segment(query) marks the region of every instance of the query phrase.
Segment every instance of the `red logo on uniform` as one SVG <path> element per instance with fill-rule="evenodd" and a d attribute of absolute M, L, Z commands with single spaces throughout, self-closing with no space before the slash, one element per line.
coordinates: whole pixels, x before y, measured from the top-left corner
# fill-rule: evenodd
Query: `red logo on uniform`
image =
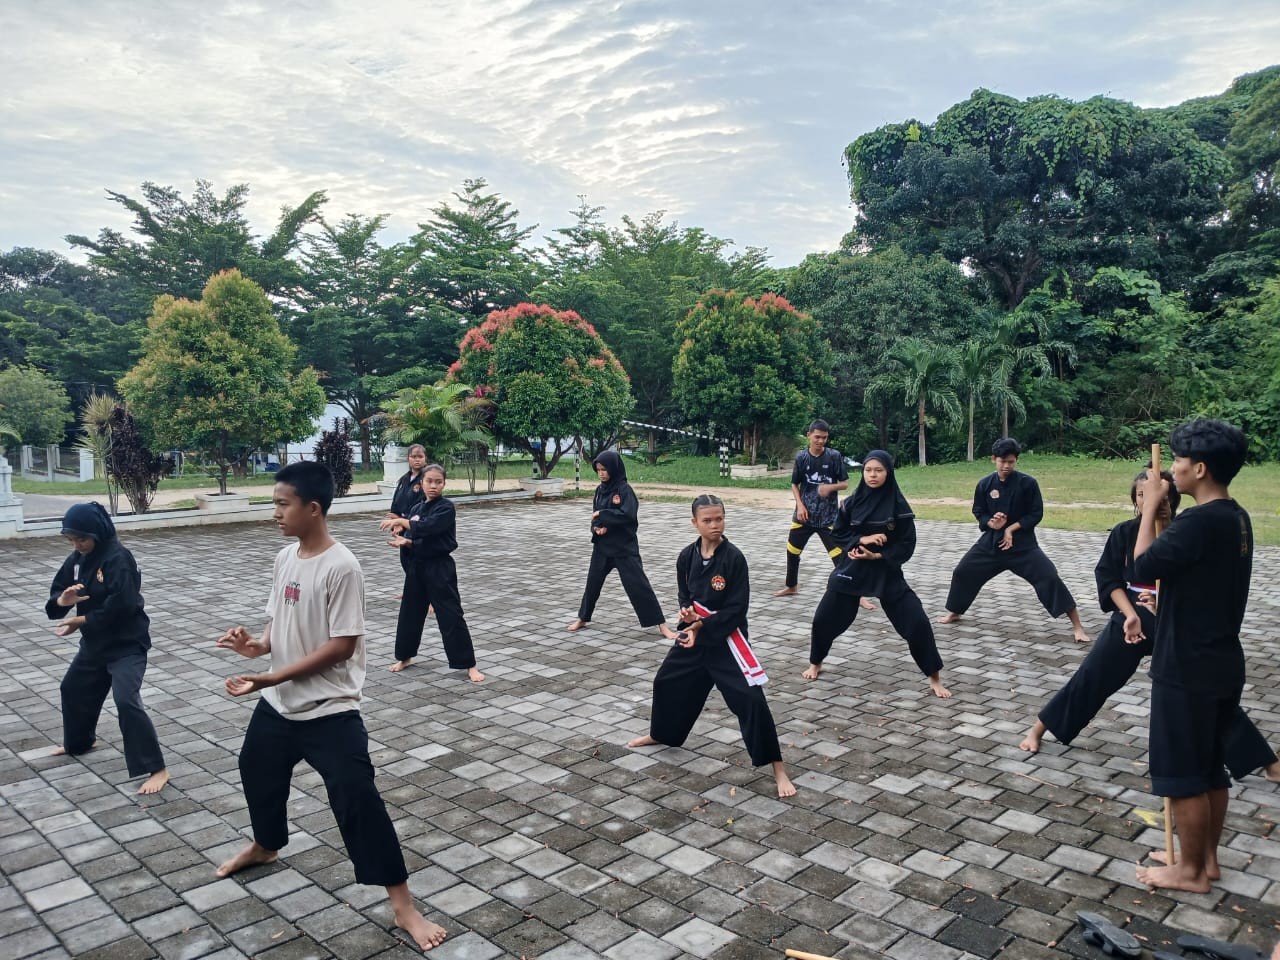
<path fill-rule="evenodd" d="M 716 575 L 711 578 L 711 586 L 713 590 L 720 591 L 724 590 L 726 587 L 726 582 L 723 576 Z"/>
<path fill-rule="evenodd" d="M 619 494 L 615 494 L 612 498 L 612 503 L 616 505 L 620 504 L 621 498 Z"/>

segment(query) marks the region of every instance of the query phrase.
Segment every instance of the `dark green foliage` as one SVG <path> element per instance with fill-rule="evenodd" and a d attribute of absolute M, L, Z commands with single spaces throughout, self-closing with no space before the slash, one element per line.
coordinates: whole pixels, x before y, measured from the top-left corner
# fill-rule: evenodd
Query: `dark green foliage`
<path fill-rule="evenodd" d="M 316 461 L 327 465 L 334 476 L 336 496 L 346 496 L 353 482 L 354 462 L 351 450 L 350 423 L 346 418 L 337 418 L 333 430 L 323 431 L 320 439 L 313 450 Z"/>
<path fill-rule="evenodd" d="M 117 404 L 102 432 L 107 438 L 105 469 L 109 482 L 117 486 L 129 501 L 135 514 L 147 513 L 160 480 L 169 475 L 173 468 L 173 461 L 167 457 L 156 455 L 147 444 L 134 418 L 123 405 Z"/>

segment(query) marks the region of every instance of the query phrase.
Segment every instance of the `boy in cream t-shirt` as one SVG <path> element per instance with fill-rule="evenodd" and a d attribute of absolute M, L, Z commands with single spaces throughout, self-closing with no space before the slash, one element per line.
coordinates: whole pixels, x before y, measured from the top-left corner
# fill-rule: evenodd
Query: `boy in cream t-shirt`
<path fill-rule="evenodd" d="M 293 767 L 304 759 L 324 780 L 332 809 L 359 883 L 386 886 L 397 924 L 425 951 L 443 942 L 447 931 L 422 917 L 408 892 L 406 867 L 394 828 L 375 784 L 367 735 L 359 709 L 365 673 L 363 572 L 353 554 L 328 534 L 326 515 L 335 493 L 332 475 L 324 464 L 300 461 L 276 473 L 274 519 L 284 535 L 299 540 L 280 551 L 274 564 L 271 594 L 266 606 L 268 622 L 260 639 L 254 639 L 242 625 L 231 628 L 218 640 L 218 646 L 252 658 L 271 653 L 271 672 L 230 677 L 226 682 L 227 693 L 238 697 L 260 690 L 262 694 L 245 734 L 239 765 L 254 841 L 216 870 L 223 877 L 248 867 L 273 862 L 288 841 L 287 804 Z"/>

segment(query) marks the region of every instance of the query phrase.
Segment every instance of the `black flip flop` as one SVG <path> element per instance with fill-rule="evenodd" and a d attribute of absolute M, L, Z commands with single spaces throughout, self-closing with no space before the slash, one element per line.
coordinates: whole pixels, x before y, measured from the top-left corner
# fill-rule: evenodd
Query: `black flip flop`
<path fill-rule="evenodd" d="M 1216 960 L 1268 960 L 1268 956 L 1249 946 L 1242 944 L 1236 944 L 1195 935 L 1186 934 L 1178 937 L 1177 945 L 1183 949 L 1198 952 Z"/>
<path fill-rule="evenodd" d="M 1077 919 L 1083 929 L 1082 936 L 1086 943 L 1098 947 L 1109 956 L 1119 956 L 1129 958 L 1139 958 L 1142 954 L 1142 946 L 1135 936 L 1119 928 L 1101 914 L 1082 911 L 1077 913 Z"/>

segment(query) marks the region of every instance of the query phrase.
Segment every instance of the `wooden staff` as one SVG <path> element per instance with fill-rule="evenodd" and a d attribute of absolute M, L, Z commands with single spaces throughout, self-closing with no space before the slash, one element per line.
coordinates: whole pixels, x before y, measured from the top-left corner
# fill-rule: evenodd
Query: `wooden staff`
<path fill-rule="evenodd" d="M 793 960 L 837 960 L 837 958 L 797 950 L 789 948 L 785 950 L 785 955 L 789 958 L 793 958 Z"/>
<path fill-rule="evenodd" d="M 1166 796 L 1163 801 L 1166 861 L 1168 865 L 1174 865 L 1175 859 L 1173 832 L 1173 820 L 1171 802 L 1170 798 Z M 1159 443 L 1151 443 L 1151 457 L 1152 469 L 1155 476 L 1159 477 L 1161 472 L 1161 449 Z M 1156 603 L 1158 608 L 1161 584 L 1157 579 L 1156 584 Z"/>

